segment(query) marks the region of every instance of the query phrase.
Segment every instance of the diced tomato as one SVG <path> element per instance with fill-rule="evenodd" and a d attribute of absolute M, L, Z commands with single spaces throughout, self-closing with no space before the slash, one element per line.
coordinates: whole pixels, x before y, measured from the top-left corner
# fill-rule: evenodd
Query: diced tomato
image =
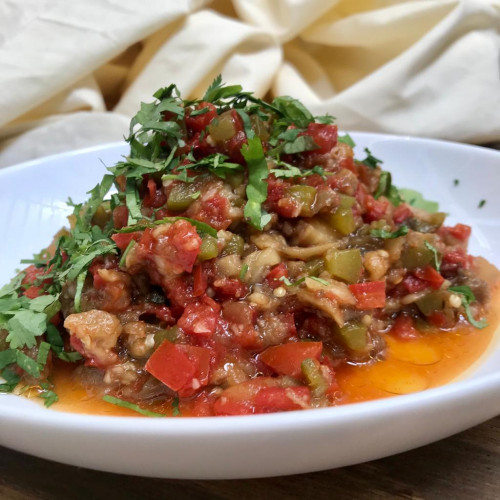
<path fill-rule="evenodd" d="M 230 208 L 230 204 L 228 199 L 215 193 L 213 197 L 201 200 L 201 204 L 192 205 L 186 212 L 189 217 L 206 223 L 218 230 L 226 230 L 232 222 L 229 212 Z"/>
<path fill-rule="evenodd" d="M 415 293 L 426 289 L 429 285 L 427 282 L 412 274 L 408 274 L 403 280 L 401 284 L 404 289 L 405 289 L 407 293 Z"/>
<path fill-rule="evenodd" d="M 211 354 L 208 348 L 177 344 L 174 344 L 168 341 L 164 341 L 155 351 L 148 360 L 145 367 L 148 372 L 182 397 L 186 397 L 192 395 L 199 389 L 207 384 L 209 375 Z"/>
<path fill-rule="evenodd" d="M 452 227 L 448 226 L 444 226 L 440 228 L 440 234 L 448 234 L 460 241 L 466 241 L 469 237 L 471 233 L 471 227 L 467 225 L 461 224 L 459 223 Z"/>
<path fill-rule="evenodd" d="M 384 200 L 376 200 L 372 195 L 367 195 L 365 203 L 365 208 L 366 212 L 363 216 L 364 222 L 371 222 L 383 219 L 386 215 L 389 202 Z"/>
<path fill-rule="evenodd" d="M 117 233 L 111 236 L 111 239 L 115 242 L 117 246 L 120 250 L 124 251 L 132 240 L 137 241 L 141 238 L 143 232 L 133 232 L 129 233 Z"/>
<path fill-rule="evenodd" d="M 285 263 L 280 263 L 272 268 L 268 273 L 265 278 L 270 287 L 274 289 L 279 287 L 283 285 L 283 281 L 279 278 L 288 277 L 288 271 L 287 267 Z"/>
<path fill-rule="evenodd" d="M 467 269 L 471 266 L 472 257 L 467 255 L 462 248 L 457 248 L 444 254 L 441 264 L 440 270 L 442 274 L 446 277 L 454 276 L 459 268 Z"/>
<path fill-rule="evenodd" d="M 225 278 L 216 279 L 213 283 L 213 287 L 215 291 L 217 298 L 226 299 L 239 299 L 245 297 L 248 293 L 248 289 L 247 285 L 243 283 L 238 279 Z"/>
<path fill-rule="evenodd" d="M 292 184 L 281 179 L 277 179 L 272 173 L 267 179 L 267 184 L 268 186 L 267 191 L 268 195 L 267 197 L 266 204 L 274 211 L 280 199 L 284 197 L 286 191 Z"/>
<path fill-rule="evenodd" d="M 255 402 L 256 395 L 263 389 L 269 387 L 275 387 L 279 385 L 279 380 L 269 377 L 258 377 L 260 378 L 250 380 L 236 384 L 224 390 L 219 398 L 215 401 L 214 408 L 214 415 L 244 415 L 256 413 Z"/>
<path fill-rule="evenodd" d="M 192 112 L 190 109 L 186 110 L 186 115 L 185 120 L 187 128 L 193 131 L 198 132 L 202 132 L 210 123 L 217 115 L 217 110 L 215 106 L 211 103 L 202 101 L 195 108 L 195 110 L 200 111 L 205 111 L 201 114 L 198 114 L 194 116 L 191 116 Z"/>
<path fill-rule="evenodd" d="M 147 191 L 143 199 L 143 206 L 148 207 L 154 208 L 158 208 L 165 204 L 167 200 L 167 197 L 163 189 L 163 186 L 157 186 L 155 179 L 149 179 L 147 182 Z"/>
<path fill-rule="evenodd" d="M 364 309 L 381 308 L 385 307 L 386 300 L 385 281 L 373 281 L 371 282 L 367 282 L 349 285 L 350 292 L 355 296 L 357 302 L 356 308 L 360 309 Z"/>
<path fill-rule="evenodd" d="M 216 331 L 218 314 L 211 306 L 200 302 L 196 302 L 187 305 L 182 315 L 179 319 L 177 324 L 186 334 L 195 335 L 206 338 L 211 338 Z"/>
<path fill-rule="evenodd" d="M 262 413 L 281 411 L 286 411 L 302 409 L 310 405 L 311 395 L 310 391 L 307 387 L 301 386 L 294 387 L 269 387 L 261 389 L 257 394 L 255 398 L 255 405 L 257 412 Z"/>
<path fill-rule="evenodd" d="M 112 216 L 113 218 L 113 225 L 115 229 L 120 229 L 127 226 L 128 220 L 128 207 L 121 205 L 114 208 Z"/>
<path fill-rule="evenodd" d="M 24 296 L 28 297 L 29 299 L 33 299 L 45 293 L 43 290 L 43 285 L 52 283 L 52 278 L 46 279 L 41 281 L 39 285 L 32 284 L 49 271 L 49 269 L 45 268 L 38 268 L 33 265 L 31 265 L 23 271 L 25 275 L 22 281 L 22 285 L 31 285 L 24 292 Z"/>
<path fill-rule="evenodd" d="M 259 355 L 259 359 L 274 370 L 278 374 L 291 376 L 297 378 L 301 377 L 301 365 L 304 360 L 308 358 L 317 359 L 321 356 L 323 346 L 322 342 L 290 342 L 284 344 L 273 346 L 268 348 Z"/>
<path fill-rule="evenodd" d="M 426 266 L 423 270 L 419 268 L 414 271 L 414 274 L 420 279 L 425 281 L 435 290 L 439 289 L 445 280 L 445 279 L 437 270 L 430 266 Z"/>
<path fill-rule="evenodd" d="M 320 148 L 314 150 L 313 153 L 325 154 L 331 151 L 331 150 L 337 143 L 338 130 L 336 125 L 316 123 L 309 123 L 306 132 L 298 135 L 310 135 L 315 143 Z"/>
<path fill-rule="evenodd" d="M 390 331 L 391 335 L 393 335 L 398 338 L 402 340 L 410 340 L 420 337 L 419 333 L 413 325 L 413 321 L 411 317 L 406 315 L 401 315 L 397 317 L 397 318 L 393 326 Z"/>
<path fill-rule="evenodd" d="M 439 328 L 443 328 L 447 326 L 449 326 L 449 320 L 444 312 L 440 311 L 436 311 L 427 316 L 427 318 L 428 322 L 435 326 Z"/>
<path fill-rule="evenodd" d="M 194 300 L 193 287 L 191 283 L 182 276 L 179 276 L 166 280 L 163 284 L 166 294 L 171 304 L 176 310 L 175 315 L 180 315 L 187 305 Z"/>
<path fill-rule="evenodd" d="M 163 276 L 170 276 L 172 273 L 179 274 L 183 272 L 192 272 L 193 267 L 200 250 L 202 241 L 195 228 L 191 223 L 185 220 L 178 220 L 170 225 L 167 230 L 157 234 L 150 229 L 146 229 L 143 233 L 138 243 L 137 250 L 137 255 L 139 262 L 141 259 L 150 261 L 154 267 Z"/>
<path fill-rule="evenodd" d="M 412 216 L 412 212 L 408 205 L 403 203 L 402 204 L 401 204 L 395 209 L 393 215 L 393 219 L 395 223 L 400 224 Z"/>

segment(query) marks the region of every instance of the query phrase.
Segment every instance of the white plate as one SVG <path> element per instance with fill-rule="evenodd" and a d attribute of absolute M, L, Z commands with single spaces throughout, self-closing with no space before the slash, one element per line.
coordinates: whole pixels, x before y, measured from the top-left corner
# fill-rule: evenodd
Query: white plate
<path fill-rule="evenodd" d="M 265 415 L 231 417 L 151 419 L 127 417 L 105 417 L 63 413 L 46 409 L 21 397 L 0 395 L 0 444 L 31 454 L 70 464 L 119 473 L 172 478 L 247 478 L 299 473 L 354 464 L 400 452 L 435 441 L 475 425 L 500 413 L 500 349 L 497 343 L 461 381 L 419 393 L 340 407 Z M 391 172 L 395 185 L 420 190 L 429 199 L 439 200 L 441 209 L 449 213 L 449 223 L 464 222 L 473 226 L 470 250 L 500 266 L 500 200 L 497 196 L 500 186 L 500 153 L 481 148 L 430 140 L 360 133 L 352 135 L 357 143 L 358 157 L 363 157 L 363 147 L 369 147 Z M 110 166 L 128 151 L 124 144 L 113 144 L 38 160 L 0 171 L 0 224 L 3 236 L 0 240 L 0 284 L 9 280 L 22 257 L 29 257 L 50 242 L 53 235 L 66 222 L 65 218 L 69 211 L 63 202 L 70 196 L 76 201 L 83 200 L 87 191 L 99 181 L 105 169 L 99 159 Z M 481 199 L 488 200 L 484 208 L 477 208 Z M 460 179 L 459 186 L 454 186 L 454 179 Z"/>

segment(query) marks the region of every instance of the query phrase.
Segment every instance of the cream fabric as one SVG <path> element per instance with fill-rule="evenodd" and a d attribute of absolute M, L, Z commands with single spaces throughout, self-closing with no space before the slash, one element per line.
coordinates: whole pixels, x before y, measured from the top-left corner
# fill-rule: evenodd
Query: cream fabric
<path fill-rule="evenodd" d="M 186 97 L 198 96 L 219 72 L 227 83 L 239 83 L 259 96 L 286 94 L 298 97 L 317 114 L 331 113 L 343 129 L 427 136 L 477 143 L 500 140 L 500 0 L 217 0 L 145 0 L 0 0 L 0 167 L 49 154 L 121 139 L 140 101 L 150 101 L 154 90 L 175 81 Z"/>

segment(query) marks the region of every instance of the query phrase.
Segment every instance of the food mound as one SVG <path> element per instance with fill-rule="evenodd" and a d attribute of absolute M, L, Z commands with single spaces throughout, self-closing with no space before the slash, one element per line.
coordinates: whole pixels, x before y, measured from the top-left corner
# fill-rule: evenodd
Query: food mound
<path fill-rule="evenodd" d="M 42 396 L 48 406 L 58 399 L 50 374 L 60 363 L 73 363 L 72 378 L 96 398 L 133 409 L 147 415 L 169 414 L 210 415 L 253 414 L 331 406 L 344 402 L 335 374 L 340 367 L 382 363 L 389 337 L 410 341 L 422 335 L 438 335 L 466 324 L 482 328 L 489 293 L 486 284 L 477 276 L 475 259 L 465 252 L 471 228 L 465 225 L 443 226 L 445 214 L 418 208 L 423 199 L 392 186 L 390 176 L 367 148 L 365 159 L 355 160 L 350 135 L 339 136 L 332 116 L 313 116 L 298 100 L 282 95 L 268 104 L 237 86 L 224 86 L 218 76 L 201 100 L 183 100 L 174 84 L 158 91 L 152 104 L 142 104 L 130 127 L 130 156 L 109 169 L 84 205 L 72 203 L 71 230 L 62 230 L 51 247 L 39 255 L 0 292 L 0 366 L 3 391 Z"/>

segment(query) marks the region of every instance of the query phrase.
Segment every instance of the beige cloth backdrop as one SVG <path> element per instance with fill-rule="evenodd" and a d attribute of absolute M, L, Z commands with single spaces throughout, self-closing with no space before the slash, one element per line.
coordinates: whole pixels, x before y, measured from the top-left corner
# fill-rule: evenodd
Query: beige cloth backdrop
<path fill-rule="evenodd" d="M 140 101 L 150 101 L 154 90 L 174 81 L 186 97 L 198 96 L 219 72 L 227 83 L 241 83 L 259 96 L 285 94 L 298 97 L 317 114 L 331 113 L 343 129 L 426 136 L 478 143 L 500 139 L 500 0 L 216 0 L 70 0 L 0 0 L 0 167 L 50 154 L 121 139 Z"/>

